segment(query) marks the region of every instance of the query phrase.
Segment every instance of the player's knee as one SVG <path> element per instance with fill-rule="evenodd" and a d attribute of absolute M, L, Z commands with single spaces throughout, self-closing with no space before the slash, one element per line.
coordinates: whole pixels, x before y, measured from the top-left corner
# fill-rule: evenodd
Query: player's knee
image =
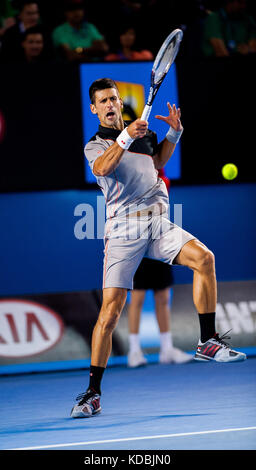
<path fill-rule="evenodd" d="M 114 313 L 116 314 L 113 314 L 106 319 L 105 325 L 105 329 L 112 332 L 114 330 L 118 323 L 120 316 L 120 314 L 118 313 Z"/>
<path fill-rule="evenodd" d="M 104 312 L 101 316 L 100 320 L 101 326 L 103 333 L 111 333 L 115 328 L 119 320 L 121 312 L 117 309 L 113 310 L 110 306 L 110 308 L 107 307 Z"/>
<path fill-rule="evenodd" d="M 215 257 L 213 253 L 213 252 L 206 248 L 203 248 L 200 253 L 199 257 L 198 258 L 197 268 L 201 271 L 214 271 L 215 267 Z"/>

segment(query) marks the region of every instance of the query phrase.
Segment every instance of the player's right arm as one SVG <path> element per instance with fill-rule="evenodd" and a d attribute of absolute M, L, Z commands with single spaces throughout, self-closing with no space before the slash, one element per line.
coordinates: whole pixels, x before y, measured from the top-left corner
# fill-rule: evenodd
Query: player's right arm
<path fill-rule="evenodd" d="M 119 164 L 123 154 L 124 149 L 116 142 L 108 148 L 103 154 L 96 159 L 93 168 L 93 173 L 97 176 L 107 176 L 113 172 Z M 129 135 L 132 139 L 144 137 L 147 131 L 148 124 L 145 120 L 137 119 L 126 128 Z"/>
<path fill-rule="evenodd" d="M 123 154 L 124 150 L 124 149 L 119 146 L 117 142 L 116 142 L 108 148 L 103 154 L 96 159 L 93 168 L 93 173 L 97 176 L 107 176 L 113 172 L 119 164 Z"/>

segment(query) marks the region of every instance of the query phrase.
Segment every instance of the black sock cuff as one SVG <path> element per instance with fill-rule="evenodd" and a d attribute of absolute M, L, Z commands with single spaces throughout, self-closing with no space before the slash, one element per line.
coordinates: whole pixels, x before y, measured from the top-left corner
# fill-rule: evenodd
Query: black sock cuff
<path fill-rule="evenodd" d="M 201 339 L 202 343 L 206 342 L 209 339 L 213 337 L 216 332 L 215 327 L 215 320 L 216 312 L 212 312 L 208 313 L 200 313 L 198 314 L 199 318 L 201 334 Z"/>
<path fill-rule="evenodd" d="M 101 394 L 101 382 L 103 374 L 105 370 L 105 367 L 95 366 L 91 365 L 90 368 L 90 381 L 89 386 L 88 388 L 92 389 L 96 392 L 100 394 Z"/>
<path fill-rule="evenodd" d="M 95 373 L 102 374 L 102 376 L 105 370 L 105 367 L 96 366 L 90 365 L 90 372 Z"/>

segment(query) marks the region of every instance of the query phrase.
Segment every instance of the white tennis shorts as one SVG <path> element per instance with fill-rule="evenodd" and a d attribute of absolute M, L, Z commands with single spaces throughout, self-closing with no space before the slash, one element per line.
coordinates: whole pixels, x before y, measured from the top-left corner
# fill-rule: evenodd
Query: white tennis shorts
<path fill-rule="evenodd" d="M 111 219 L 106 222 L 105 231 L 105 242 L 103 273 L 103 288 L 114 287 L 133 289 L 133 277 L 143 257 L 160 260 L 172 265 L 175 258 L 186 243 L 191 240 L 197 238 L 170 221 L 166 213 L 159 215 L 149 215 L 142 217 L 116 217 Z"/>

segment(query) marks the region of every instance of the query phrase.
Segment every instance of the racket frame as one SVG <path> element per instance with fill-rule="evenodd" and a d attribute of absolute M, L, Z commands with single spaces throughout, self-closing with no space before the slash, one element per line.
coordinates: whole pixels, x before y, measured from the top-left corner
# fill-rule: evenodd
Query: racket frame
<path fill-rule="evenodd" d="M 150 88 L 146 104 L 140 119 L 148 121 L 149 116 L 151 112 L 153 102 L 158 91 L 163 81 L 169 70 L 177 55 L 183 35 L 183 31 L 180 29 L 176 29 L 171 32 L 167 38 L 166 38 L 158 52 L 153 65 L 151 73 L 151 81 Z M 177 35 L 177 42 L 175 46 L 174 53 L 171 61 L 167 62 L 165 69 L 161 77 L 157 83 L 155 83 L 155 77 L 156 69 L 167 48 L 172 40 Z"/>

